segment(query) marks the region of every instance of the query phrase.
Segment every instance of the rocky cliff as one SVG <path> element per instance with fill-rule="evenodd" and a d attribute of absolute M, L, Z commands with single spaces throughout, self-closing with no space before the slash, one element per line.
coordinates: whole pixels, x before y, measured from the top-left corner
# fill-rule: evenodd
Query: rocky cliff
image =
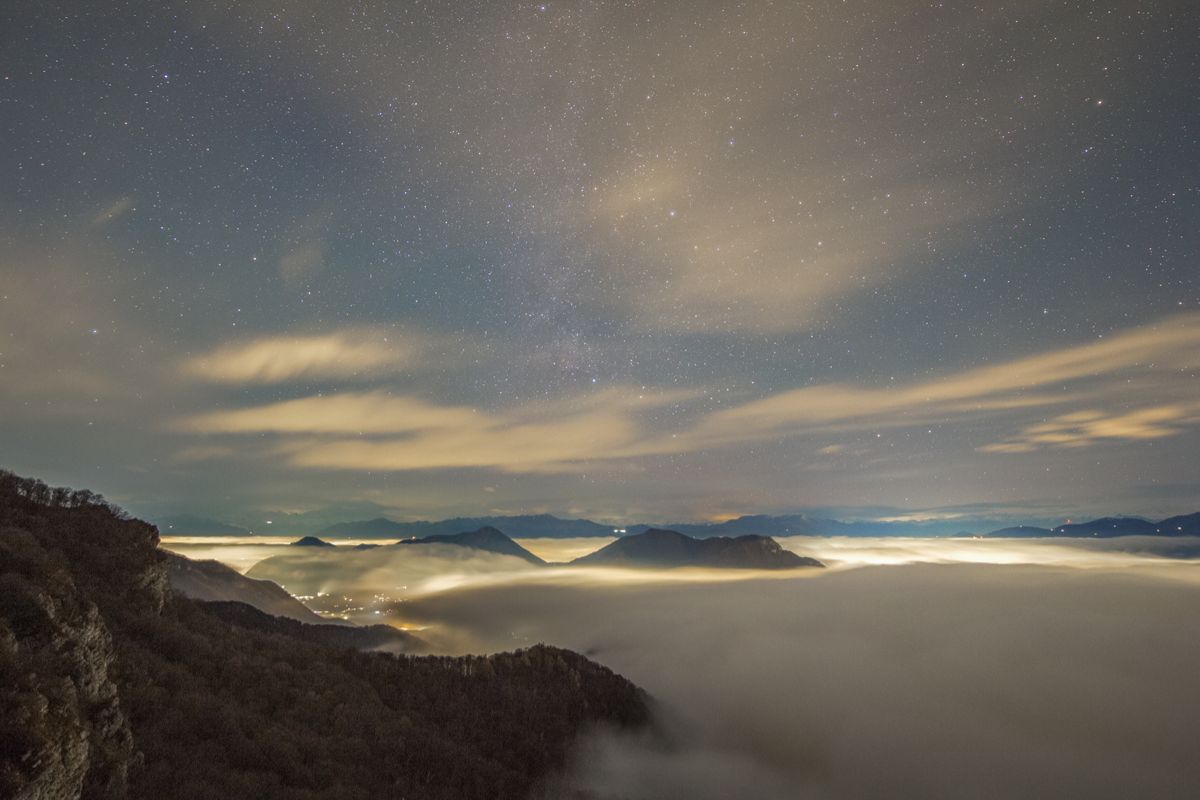
<path fill-rule="evenodd" d="M 99 607 L 76 586 L 62 549 L 47 549 L 47 538 L 13 526 L 21 520 L 11 507 L 0 510 L 0 667 L 0 796 L 29 800 L 49 800 L 59 798 L 118 798 L 126 795 L 128 769 L 135 755 L 131 726 L 122 709 L 115 677 L 116 657 L 112 636 Z M 138 586 L 150 608 L 161 604 L 163 597 L 155 568 L 139 574 Z"/>
<path fill-rule="evenodd" d="M 643 693 L 625 679 L 575 653 L 541 645 L 514 653 L 474 657 L 399 656 L 355 650 L 341 633 L 268 617 L 245 606 L 200 603 L 171 593 L 155 527 L 129 518 L 91 493 L 56 489 L 0 471 L 0 797 L 27 800 L 150 798 L 304 798 L 524 798 L 543 776 L 562 767 L 578 732 L 596 725 L 643 726 L 650 716 Z"/>

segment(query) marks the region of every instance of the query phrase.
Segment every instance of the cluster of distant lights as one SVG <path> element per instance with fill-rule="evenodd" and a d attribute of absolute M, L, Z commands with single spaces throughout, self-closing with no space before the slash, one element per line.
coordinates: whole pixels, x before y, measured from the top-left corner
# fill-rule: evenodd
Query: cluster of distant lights
<path fill-rule="evenodd" d="M 324 609 L 316 606 L 324 605 L 320 601 L 334 597 L 329 592 L 319 591 L 314 595 L 291 595 L 322 617 L 333 619 L 350 620 L 352 615 L 366 613 L 381 617 L 383 610 L 377 606 L 385 606 L 404 601 L 384 594 L 375 593 L 368 605 L 359 605 L 353 596 L 339 595 L 341 605 L 336 605 L 331 609 Z M 407 590 L 408 586 L 397 586 L 398 590 Z M 340 601 L 334 600 L 335 605 Z"/>

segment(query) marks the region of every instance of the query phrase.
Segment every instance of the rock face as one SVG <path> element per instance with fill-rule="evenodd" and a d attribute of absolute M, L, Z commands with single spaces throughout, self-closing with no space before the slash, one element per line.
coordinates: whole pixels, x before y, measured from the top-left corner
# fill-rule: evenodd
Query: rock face
<path fill-rule="evenodd" d="M 34 800 L 57 798 L 118 798 L 126 795 L 129 765 L 134 755 L 133 734 L 120 702 L 114 674 L 117 661 L 113 639 L 102 611 L 90 596 L 91 581 L 79 580 L 69 567 L 73 558 L 92 559 L 121 573 L 124 586 L 112 597 L 128 607 L 157 613 L 166 598 L 165 574 L 153 556 L 157 539 L 153 527 L 120 519 L 97 497 L 72 506 L 39 506 L 45 486 L 0 472 L 0 796 Z M 120 565 L 113 563 L 112 556 L 150 553 L 151 559 Z M 53 504 L 55 495 L 44 498 Z"/>
<path fill-rule="evenodd" d="M 326 621 L 274 582 L 247 578 L 233 569 L 213 560 L 193 560 L 171 552 L 165 552 L 168 578 L 172 590 L 181 595 L 200 601 L 229 601 L 247 604 L 269 614 L 318 625 Z"/>
<path fill-rule="evenodd" d="M 498 529 L 490 526 L 485 526 L 473 531 L 451 534 L 437 534 L 418 539 L 401 540 L 397 545 L 450 544 L 514 556 L 536 565 L 545 565 L 546 562 L 518 544 Z"/>
<path fill-rule="evenodd" d="M 7 751 L 15 743 L 20 754 L 18 763 L 0 772 L 0 795 L 21 799 L 89 797 L 116 798 L 125 795 L 128 762 L 133 752 L 131 730 L 119 703 L 117 688 L 109 673 L 115 659 L 111 637 L 96 607 L 82 600 L 71 585 L 61 585 L 56 592 L 32 591 L 6 572 L 0 609 L 6 619 L 0 620 L 0 704 L 5 719 L 0 724 L 0 742 Z M 0 552 L 7 558 L 12 552 L 0 546 Z"/>
<path fill-rule="evenodd" d="M 205 603 L 178 596 L 168 588 L 168 572 L 155 527 L 128 517 L 90 493 L 59 490 L 0 470 L 0 798 L 26 800 L 158 798 L 177 800 L 405 797 L 450 800 L 525 798 L 545 774 L 564 767 L 575 736 L 592 726 L 631 727 L 646 725 L 650 713 L 644 693 L 625 679 L 575 653 L 541 645 L 513 653 L 465 657 L 399 656 L 357 648 L 413 644 L 404 632 L 311 625 L 270 616 L 241 603 Z"/>
<path fill-rule="evenodd" d="M 821 562 L 784 550 L 773 538 L 754 535 L 697 539 L 671 530 L 651 529 L 643 533 L 622 537 L 597 551 L 577 559 L 571 564 L 595 566 L 700 567 L 766 569 L 783 569 L 799 567 L 824 567 Z"/>

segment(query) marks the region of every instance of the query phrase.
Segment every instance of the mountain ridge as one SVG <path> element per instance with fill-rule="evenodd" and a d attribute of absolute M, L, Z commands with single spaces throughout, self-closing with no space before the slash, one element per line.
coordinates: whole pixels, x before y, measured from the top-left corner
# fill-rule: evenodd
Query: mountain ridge
<path fill-rule="evenodd" d="M 1079 523 L 1069 523 L 1050 529 L 1028 527 L 1001 529 L 984 535 L 988 538 L 1117 538 L 1127 536 L 1172 537 L 1200 537 L 1200 512 L 1191 514 L 1171 517 L 1156 522 L 1139 517 L 1125 516 L 1098 518 Z"/>
<path fill-rule="evenodd" d="M 448 544 L 462 546 L 516 557 L 535 565 L 544 566 L 546 562 L 515 542 L 512 538 L 493 526 L 485 526 L 473 531 L 466 531 L 455 534 L 435 534 L 418 539 L 408 539 L 397 542 L 395 546 L 430 544 Z"/>
<path fill-rule="evenodd" d="M 1050 527 L 1028 524 L 1004 525 L 1002 520 L 986 520 L 967 523 L 960 520 L 862 520 L 846 521 L 797 513 L 779 515 L 751 514 L 719 522 L 692 522 L 661 524 L 639 523 L 616 525 L 577 518 L 564 518 L 550 514 L 456 517 L 435 521 L 398 521 L 382 516 L 324 526 L 308 535 L 318 537 L 380 539 L 421 539 L 489 527 L 505 531 L 513 538 L 598 538 L 641 533 L 655 528 L 674 530 L 698 538 L 745 535 L 786 536 L 904 537 L 935 538 L 977 535 L 992 536 L 1006 530 L 1039 529 L 1053 532 L 1071 525 L 1087 525 L 1091 523 L 1071 523 Z M 1200 535 L 1200 512 L 1170 517 L 1151 523 L 1158 529 L 1144 535 Z M 1074 532 L 1060 535 L 1091 536 L 1093 532 Z M 1144 519 L 1139 517 L 1102 517 L 1097 519 Z M 971 529 L 988 533 L 970 533 Z M 257 535 L 246 530 L 246 536 Z"/>
<path fill-rule="evenodd" d="M 196 560 L 165 550 L 168 581 L 173 591 L 195 600 L 208 602 L 235 601 L 247 604 L 273 616 L 289 618 L 302 623 L 318 624 L 327 622 L 277 584 L 271 581 L 247 577 L 217 560 Z"/>
<path fill-rule="evenodd" d="M 670 529 L 651 529 L 641 533 L 627 535 L 592 553 L 579 557 L 569 563 L 574 566 L 600 565 L 605 566 L 741 568 L 754 569 L 786 569 L 800 567 L 824 567 L 820 561 L 793 553 L 784 549 L 772 538 L 753 535 L 746 535 L 734 538 L 722 537 L 696 538 Z"/>

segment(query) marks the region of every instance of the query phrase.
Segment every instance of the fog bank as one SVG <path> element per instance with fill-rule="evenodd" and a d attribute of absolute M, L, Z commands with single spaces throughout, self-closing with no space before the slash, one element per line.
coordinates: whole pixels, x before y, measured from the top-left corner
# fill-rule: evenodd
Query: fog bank
<path fill-rule="evenodd" d="M 661 704 L 671 746 L 599 737 L 585 745 L 570 781 L 610 796 L 637 798 L 802 797 L 1191 797 L 1200 780 L 1194 745 L 1200 738 L 1200 622 L 1196 564 L 1173 562 L 1167 568 L 1086 569 L 974 564 L 881 566 L 826 573 L 817 579 L 574 585 L 565 580 L 456 589 L 405 602 L 399 610 L 406 622 L 431 626 L 422 635 L 449 651 L 498 650 L 543 640 L 585 652 L 644 686 Z"/>

